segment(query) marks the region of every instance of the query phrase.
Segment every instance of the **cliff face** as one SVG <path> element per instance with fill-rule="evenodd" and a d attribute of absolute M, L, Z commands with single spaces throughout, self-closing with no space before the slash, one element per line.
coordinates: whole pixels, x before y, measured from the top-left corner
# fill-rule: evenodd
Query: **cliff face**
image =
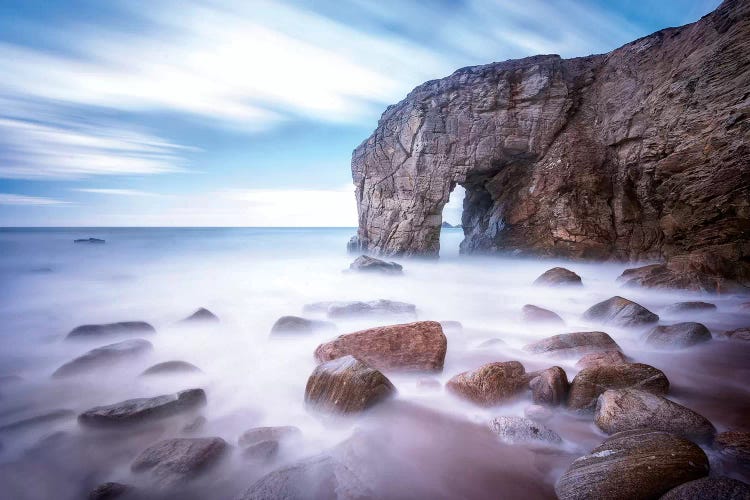
<path fill-rule="evenodd" d="M 465 187 L 462 252 L 521 250 L 526 253 L 577 258 L 651 259 L 706 252 L 749 265 L 750 245 L 750 0 L 727 0 L 714 12 L 692 25 L 662 30 L 604 55 L 564 60 L 554 54 L 461 69 L 445 79 L 426 82 L 384 113 L 374 133 L 353 152 L 352 168 L 359 213 L 358 244 L 367 251 L 391 255 L 437 255 L 442 210 L 457 183 Z"/>

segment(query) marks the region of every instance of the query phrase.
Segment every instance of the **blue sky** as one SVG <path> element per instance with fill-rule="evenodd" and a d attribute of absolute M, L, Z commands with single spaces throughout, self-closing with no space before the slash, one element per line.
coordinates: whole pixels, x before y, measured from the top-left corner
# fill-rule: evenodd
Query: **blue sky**
<path fill-rule="evenodd" d="M 695 21 L 718 6 L 720 0 L 422 0 L 322 0 L 305 2 L 238 0 L 70 1 L 4 0 L 0 4 L 0 178 L 0 226 L 356 226 L 356 214 L 349 166 L 351 151 L 372 132 L 382 111 L 424 81 L 445 76 L 459 67 L 552 52 L 569 57 L 605 52 L 659 29 Z M 444 217 L 455 224 L 460 218 L 460 200 L 452 199 Z"/>

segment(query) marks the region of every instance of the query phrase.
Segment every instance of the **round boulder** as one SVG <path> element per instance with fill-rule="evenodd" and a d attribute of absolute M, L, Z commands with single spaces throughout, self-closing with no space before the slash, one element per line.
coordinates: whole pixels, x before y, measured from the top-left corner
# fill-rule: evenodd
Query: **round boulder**
<path fill-rule="evenodd" d="M 554 366 L 545 370 L 530 375 L 529 387 L 531 390 L 534 403 L 544 405 L 555 406 L 564 403 L 567 397 L 569 388 L 569 384 L 566 373 L 560 366 Z"/>
<path fill-rule="evenodd" d="M 524 350 L 533 354 L 544 354 L 559 358 L 579 356 L 590 353 L 614 350 L 620 350 L 619 346 L 607 333 L 595 331 L 593 332 L 577 332 L 555 335 L 529 344 L 523 347 Z"/>
<path fill-rule="evenodd" d="M 671 490 L 662 496 L 660 500 L 750 500 L 750 486 L 743 482 L 726 477 L 708 477 L 684 483 Z"/>
<path fill-rule="evenodd" d="M 615 296 L 602 302 L 596 304 L 583 313 L 583 318 L 586 320 L 603 324 L 608 324 L 621 327 L 636 327 L 658 322 L 660 317 L 639 304 L 619 296 Z"/>
<path fill-rule="evenodd" d="M 449 380 L 446 385 L 447 391 L 481 406 L 489 407 L 499 404 L 515 397 L 524 390 L 528 382 L 523 365 L 517 361 L 491 363 L 484 365 L 476 370 L 460 373 Z"/>
<path fill-rule="evenodd" d="M 501 416 L 492 419 L 489 424 L 491 431 L 495 434 L 503 441 L 509 444 L 532 443 L 548 443 L 555 444 L 563 442 L 558 434 L 537 422 L 524 417 L 508 416 Z"/>
<path fill-rule="evenodd" d="M 600 395 L 609 389 L 623 389 L 627 388 L 638 389 L 661 395 L 666 394 L 670 384 L 665 374 L 660 370 L 650 365 L 639 363 L 622 363 L 620 364 L 595 366 L 581 370 L 574 378 L 571 384 L 567 402 L 568 408 L 575 410 L 593 410 Z"/>
<path fill-rule="evenodd" d="M 565 268 L 559 267 L 555 267 L 546 271 L 533 282 L 534 285 L 549 286 L 555 287 L 558 286 L 581 286 L 582 282 L 581 277 L 575 273 Z"/>
<path fill-rule="evenodd" d="M 219 318 L 213 313 L 209 310 L 201 307 L 192 314 L 181 321 L 184 322 L 219 322 Z"/>
<path fill-rule="evenodd" d="M 275 322 L 271 329 L 271 335 L 286 334 L 310 334 L 318 332 L 336 332 L 335 324 L 327 321 L 313 320 L 295 316 L 283 316 Z"/>
<path fill-rule="evenodd" d="M 693 322 L 684 322 L 666 326 L 658 326 L 652 329 L 647 335 L 645 339 L 646 343 L 657 348 L 683 348 L 692 346 L 712 339 L 711 333 L 704 324 Z"/>

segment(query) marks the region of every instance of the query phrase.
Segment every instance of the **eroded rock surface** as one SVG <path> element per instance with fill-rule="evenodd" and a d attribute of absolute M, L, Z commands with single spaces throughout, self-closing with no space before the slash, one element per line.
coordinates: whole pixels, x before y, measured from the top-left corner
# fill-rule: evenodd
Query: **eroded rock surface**
<path fill-rule="evenodd" d="M 662 395 L 667 393 L 670 385 L 668 379 L 662 371 L 649 365 L 640 363 L 622 363 L 618 364 L 594 366 L 581 370 L 574 378 L 571 384 L 567 402 L 568 408 L 576 410 L 594 410 L 599 395 L 610 389 L 623 389 L 628 388 L 644 390 L 656 394 Z"/>
<path fill-rule="evenodd" d="M 502 416 L 491 419 L 490 424 L 490 430 L 503 441 L 509 444 L 530 443 L 543 443 L 552 444 L 561 443 L 562 440 L 559 435 L 547 427 L 527 418 L 511 416 Z"/>
<path fill-rule="evenodd" d="M 186 412 L 206 405 L 206 393 L 201 389 L 190 389 L 175 394 L 165 395 L 149 398 L 142 398 L 132 399 L 109 405 L 94 407 L 79 415 L 78 420 L 81 424 L 91 426 L 117 426 L 142 423 L 168 417 L 179 413 Z"/>
<path fill-rule="evenodd" d="M 723 454 L 747 466 L 750 466 L 750 431 L 725 431 L 716 436 L 714 442 L 714 446 Z"/>
<path fill-rule="evenodd" d="M 523 365 L 516 361 L 488 363 L 475 370 L 460 373 L 449 380 L 446 385 L 447 391 L 481 406 L 489 407 L 494 406 L 514 398 L 526 388 L 528 382 Z"/>
<path fill-rule="evenodd" d="M 529 387 L 532 393 L 532 398 L 535 404 L 554 406 L 564 403 L 568 396 L 569 384 L 566 373 L 561 367 L 557 366 L 552 367 L 530 375 Z"/>
<path fill-rule="evenodd" d="M 584 354 L 611 351 L 620 351 L 619 345 L 605 332 L 594 331 L 592 332 L 575 332 L 557 335 L 540 340 L 524 346 L 524 350 L 533 354 L 543 354 L 561 358 L 579 356 Z"/>
<path fill-rule="evenodd" d="M 201 373 L 201 370 L 196 366 L 188 362 L 179 360 L 173 360 L 155 364 L 141 373 L 142 376 L 168 374 L 191 373 Z"/>

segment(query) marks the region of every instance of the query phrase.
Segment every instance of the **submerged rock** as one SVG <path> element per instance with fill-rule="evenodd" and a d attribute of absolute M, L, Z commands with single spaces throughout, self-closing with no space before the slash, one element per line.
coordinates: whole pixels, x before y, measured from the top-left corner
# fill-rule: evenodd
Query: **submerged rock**
<path fill-rule="evenodd" d="M 219 318 L 213 313 L 207 309 L 201 307 L 192 314 L 181 321 L 184 322 L 220 322 Z"/>
<path fill-rule="evenodd" d="M 238 442 L 240 446 L 244 448 L 266 441 L 281 441 L 301 437 L 301 433 L 300 429 L 294 426 L 269 426 L 267 427 L 257 427 L 248 430 L 241 435 Z"/>
<path fill-rule="evenodd" d="M 419 371 L 442 371 L 447 345 L 447 340 L 439 323 L 434 321 L 418 322 L 372 328 L 340 336 L 332 341 L 320 345 L 315 351 L 315 358 L 319 361 L 327 361 L 348 355 L 355 356 L 365 363 L 380 370 Z"/>
<path fill-rule="evenodd" d="M 717 310 L 717 306 L 715 304 L 701 301 L 689 301 L 685 302 L 680 302 L 667 306 L 662 312 L 669 315 L 674 315 L 689 312 L 712 312 Z"/>
<path fill-rule="evenodd" d="M 310 334 L 318 332 L 335 332 L 336 328 L 335 324 L 327 321 L 313 320 L 295 316 L 283 316 L 275 322 L 271 329 L 271 335 L 284 334 Z"/>
<path fill-rule="evenodd" d="M 731 340 L 750 341 L 750 327 L 748 328 L 741 328 L 729 331 L 725 331 L 722 336 Z"/>
<path fill-rule="evenodd" d="M 112 335 L 141 334 L 146 333 L 151 334 L 156 333 L 154 327 L 148 323 L 140 321 L 130 321 L 126 322 L 121 322 L 106 324 L 98 324 L 82 325 L 75 328 L 69 333 L 66 338 L 80 338 L 102 336 Z"/>
<path fill-rule="evenodd" d="M 101 244 L 106 243 L 104 239 L 95 238 L 93 237 L 89 237 L 91 238 L 75 239 L 74 238 L 74 243 L 84 243 L 97 244 Z"/>
<path fill-rule="evenodd" d="M 533 282 L 534 285 L 549 286 L 582 286 L 582 281 L 579 275 L 565 268 L 559 267 L 555 267 L 546 271 Z"/>
<path fill-rule="evenodd" d="M 516 397 L 526 389 L 528 382 L 523 365 L 516 361 L 488 363 L 475 370 L 463 372 L 450 379 L 445 386 L 448 391 L 481 406 L 489 407 L 500 404 Z"/>
<path fill-rule="evenodd" d="M 413 304 L 383 299 L 365 302 L 359 301 L 331 301 L 309 304 L 304 307 L 304 312 L 325 312 L 329 317 L 336 318 L 399 315 L 416 315 L 416 306 Z"/>
<path fill-rule="evenodd" d="M 750 432 L 746 431 L 726 431 L 717 435 L 714 440 L 714 447 L 724 455 L 733 459 L 746 466 L 750 466 Z"/>
<path fill-rule="evenodd" d="M 534 403 L 539 404 L 554 406 L 564 403 L 568 396 L 569 385 L 566 373 L 560 366 L 554 366 L 545 370 L 536 373 L 530 376 L 529 387 L 531 390 Z"/>
<path fill-rule="evenodd" d="M 132 399 L 109 405 L 94 407 L 79 415 L 78 420 L 82 425 L 93 426 L 117 426 L 137 424 L 155 420 L 194 410 L 206 404 L 206 395 L 202 389 L 191 389 L 169 395 L 165 395 L 149 398 L 142 398 Z"/>
<path fill-rule="evenodd" d="M 555 484 L 555 491 L 560 500 L 578 500 L 593 499 L 624 500 L 657 498 L 680 484 L 706 476 L 709 471 L 709 461 L 702 449 L 692 442 L 679 436 L 662 431 L 642 429 L 618 433 L 610 437 L 588 454 L 575 460 Z"/>
<path fill-rule="evenodd" d="M 658 326 L 652 329 L 647 335 L 645 339 L 646 343 L 654 347 L 661 348 L 683 348 L 692 346 L 712 339 L 711 333 L 703 324 L 694 322 L 685 322 L 667 326 Z"/>
<path fill-rule="evenodd" d="M 503 441 L 509 444 L 547 443 L 555 444 L 563 442 L 558 434 L 544 426 L 527 418 L 511 416 L 501 416 L 492 419 L 490 422 L 490 429 Z"/>
<path fill-rule="evenodd" d="M 77 358 L 59 367 L 52 375 L 54 377 L 65 377 L 79 374 L 96 368 L 107 367 L 111 366 L 116 363 L 145 354 L 153 349 L 152 344 L 144 339 L 132 339 L 97 348 L 92 350 Z"/>
<path fill-rule="evenodd" d="M 403 273 L 403 267 L 399 264 L 395 262 L 388 262 L 366 255 L 361 255 L 354 260 L 350 265 L 349 269 L 353 271 L 362 272 L 372 272 L 391 275 Z"/>
<path fill-rule="evenodd" d="M 563 319 L 557 314 L 552 311 L 533 305 L 528 304 L 523 306 L 522 311 L 522 318 L 523 322 L 536 323 L 564 324 Z"/>
<path fill-rule="evenodd" d="M 395 395 L 396 389 L 387 377 L 380 372 L 350 355 L 319 364 L 308 379 L 305 392 L 305 401 L 308 407 L 327 412 L 344 414 L 361 412 Z"/>
<path fill-rule="evenodd" d="M 599 396 L 596 406 L 594 421 L 599 428 L 610 434 L 633 429 L 644 428 L 674 433 L 699 442 L 711 442 L 716 432 L 714 426 L 704 417 L 696 412 L 663 397 L 646 391 L 633 389 L 617 389 L 606 391 Z"/>
<path fill-rule="evenodd" d="M 666 394 L 670 385 L 665 373 L 647 364 L 635 363 L 619 363 L 621 364 L 603 365 L 586 368 L 580 371 L 574 378 L 571 385 L 567 403 L 568 408 L 576 410 L 594 410 L 599 395 L 610 389 L 638 389 L 661 395 Z"/>
<path fill-rule="evenodd" d="M 615 350 L 620 351 L 619 345 L 605 332 L 594 331 L 592 332 L 576 332 L 551 336 L 536 342 L 531 343 L 523 347 L 524 350 L 533 354 L 543 354 L 561 358 L 578 356 L 585 354 Z"/>
<path fill-rule="evenodd" d="M 604 324 L 609 324 L 622 327 L 634 327 L 648 324 L 658 322 L 660 317 L 639 304 L 619 296 L 614 296 L 589 308 L 583 315 L 584 319 Z"/>
<path fill-rule="evenodd" d="M 587 354 L 580 358 L 575 366 L 580 369 L 588 368 L 596 366 L 605 366 L 619 364 L 628 362 L 626 358 L 621 351 L 615 350 L 605 351 Z"/>
<path fill-rule="evenodd" d="M 98 486 L 89 493 L 88 500 L 113 500 L 121 498 L 132 491 L 132 487 L 121 483 L 113 482 L 107 482 Z"/>
<path fill-rule="evenodd" d="M 178 438 L 163 440 L 151 446 L 142 452 L 131 465 L 131 470 L 135 472 L 150 472 L 152 478 L 159 486 L 166 487 L 173 486 L 194 478 L 205 472 L 218 463 L 227 450 L 228 446 L 224 440 L 218 437 L 209 437 L 205 438 Z"/>
<path fill-rule="evenodd" d="M 150 367 L 140 374 L 143 376 L 150 375 L 185 373 L 199 373 L 203 372 L 199 368 L 192 364 L 184 361 L 176 360 L 158 363 Z"/>
<path fill-rule="evenodd" d="M 671 490 L 661 497 L 660 500 L 750 500 L 750 486 L 740 481 L 726 477 L 708 477 L 687 482 L 682 484 Z"/>

